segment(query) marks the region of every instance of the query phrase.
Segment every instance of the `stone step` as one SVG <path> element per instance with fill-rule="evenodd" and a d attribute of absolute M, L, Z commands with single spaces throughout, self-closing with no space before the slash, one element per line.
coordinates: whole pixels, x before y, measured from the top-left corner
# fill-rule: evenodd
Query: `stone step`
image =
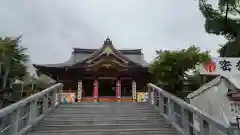
<path fill-rule="evenodd" d="M 154 127 L 149 127 L 151 128 L 147 127 L 147 128 L 142 127 L 140 128 L 127 128 L 123 129 L 109 128 L 104 128 L 88 129 L 50 129 L 52 130 L 47 129 L 43 130 L 37 130 L 36 132 L 34 128 L 32 131 L 33 132 L 44 133 L 48 132 L 46 133 L 52 132 L 52 133 L 56 132 L 54 133 L 71 132 L 69 133 L 74 132 L 90 132 L 88 133 L 95 132 L 107 132 L 105 131 L 112 132 L 137 132 L 146 131 L 144 132 L 149 131 L 161 131 L 161 133 L 172 133 L 176 132 L 174 131 L 170 128 Z"/>
<path fill-rule="evenodd" d="M 127 110 L 105 110 L 107 109 L 99 110 L 94 109 L 96 110 L 93 109 L 91 110 L 84 109 L 86 110 L 76 109 L 63 109 L 57 108 L 59 109 L 55 109 L 55 110 L 51 112 L 54 113 L 78 113 L 82 114 L 87 113 L 92 114 L 105 113 L 109 113 L 117 111 L 118 112 L 123 112 L 127 113 L 125 112 L 132 113 L 156 113 L 155 111 L 151 110 L 144 110 L 146 109 L 139 110 L 141 109 L 135 110 L 129 110 L 131 109 Z"/>
<path fill-rule="evenodd" d="M 64 104 L 66 105 L 62 105 L 57 108 L 71 108 L 75 107 L 73 108 L 79 108 L 77 109 L 82 108 L 88 109 L 95 108 L 97 109 L 98 108 L 104 109 L 102 108 L 109 108 L 110 105 L 112 108 L 117 108 L 122 109 L 118 107 L 131 108 L 132 108 L 132 106 L 128 104 L 124 105 L 114 104 L 88 104 L 84 105 L 83 103 L 83 105 L 79 104 Z M 151 106 L 141 105 L 135 105 L 134 108 L 137 109 L 147 109 L 151 108 Z"/>
<path fill-rule="evenodd" d="M 149 118 L 156 118 L 158 117 L 150 114 L 131 114 L 133 115 L 129 114 L 100 114 L 96 115 L 80 114 L 51 114 L 46 117 L 49 117 L 55 118 L 58 117 L 67 118 L 71 117 L 80 118 L 90 118 L 94 116 L 96 118 L 108 117 L 123 118 L 129 117 L 134 118 L 142 118 L 140 117 Z"/>
<path fill-rule="evenodd" d="M 146 120 L 142 121 L 138 120 L 134 121 L 121 121 L 111 120 L 97 121 L 91 120 L 93 121 L 40 121 L 39 124 L 50 125 L 68 125 L 66 124 L 75 125 L 79 125 L 84 124 L 82 125 L 91 124 L 105 124 L 103 123 L 110 124 L 108 123 L 117 124 L 121 124 L 119 125 L 124 124 L 147 124 L 145 123 L 150 124 L 165 124 L 165 121 L 157 121 L 159 120 L 152 121 L 148 121 Z"/>
<path fill-rule="evenodd" d="M 33 127 L 31 132 L 26 135 L 158 135 L 176 135 L 176 131 L 172 129 L 170 125 L 156 112 L 155 112 L 151 106 L 147 104 L 135 103 L 85 103 L 67 104 L 61 105 L 57 108 L 56 108 L 49 114 L 42 119 L 38 124 Z"/>
<path fill-rule="evenodd" d="M 164 120 L 158 121 L 160 120 L 151 120 L 153 121 L 145 120 L 112 120 L 104 121 L 100 120 L 96 121 L 97 120 L 80 121 L 74 120 L 76 121 L 53 121 L 43 120 L 45 121 L 40 121 L 39 124 L 52 125 L 73 125 L 88 124 L 104 124 L 111 123 L 124 124 L 128 124 L 143 123 L 153 124 L 164 123 Z"/>
<path fill-rule="evenodd" d="M 110 117 L 105 118 L 103 117 L 99 118 L 93 117 L 81 117 L 83 118 L 75 117 L 67 117 L 69 118 L 61 117 L 46 117 L 42 120 L 55 121 L 63 121 L 67 120 L 72 121 L 104 121 L 102 120 L 106 121 L 113 120 L 121 121 L 125 121 L 130 120 L 128 121 L 134 120 L 132 121 L 137 120 L 153 121 L 157 120 L 160 121 L 164 119 L 160 117 L 137 117 L 139 118 L 133 117 L 118 117 L 120 118 Z"/>
<path fill-rule="evenodd" d="M 74 125 L 48 125 L 40 124 L 34 127 L 33 130 L 60 130 L 80 130 L 89 129 L 87 130 L 94 129 L 92 130 L 99 129 L 128 129 L 149 128 L 156 128 L 161 127 L 163 129 L 167 129 L 171 126 L 170 125 L 162 124 L 147 124 L 149 123 L 141 124 L 136 124 L 138 123 L 132 124 L 123 124 L 110 123 L 106 124 L 92 124 Z"/>
<path fill-rule="evenodd" d="M 86 131 L 81 130 L 75 131 L 68 132 L 70 131 L 64 131 L 60 133 L 58 132 L 52 131 L 54 132 L 34 132 L 27 134 L 30 135 L 177 135 L 176 132 L 175 132 L 171 130 L 165 131 L 167 130 L 161 131 L 158 129 L 146 130 L 136 129 L 132 129 L 130 130 L 102 130 Z"/>

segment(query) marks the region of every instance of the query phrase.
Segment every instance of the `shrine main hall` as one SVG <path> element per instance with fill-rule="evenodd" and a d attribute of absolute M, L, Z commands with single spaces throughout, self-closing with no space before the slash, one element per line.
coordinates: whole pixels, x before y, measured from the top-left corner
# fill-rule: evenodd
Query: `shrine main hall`
<path fill-rule="evenodd" d="M 63 63 L 54 64 L 34 65 L 38 71 L 51 77 L 58 82 L 64 84 L 63 93 L 74 93 L 77 101 L 135 101 L 137 97 L 137 92 L 147 92 L 146 84 L 148 83 L 150 75 L 148 71 L 148 63 L 144 60 L 144 56 L 141 49 L 116 49 L 109 38 L 107 38 L 102 46 L 98 49 L 91 49 L 73 48 L 73 51 L 69 60 Z"/>

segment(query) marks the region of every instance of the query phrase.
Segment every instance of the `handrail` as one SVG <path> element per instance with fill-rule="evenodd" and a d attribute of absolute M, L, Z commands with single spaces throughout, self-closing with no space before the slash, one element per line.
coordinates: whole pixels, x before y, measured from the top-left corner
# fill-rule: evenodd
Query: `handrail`
<path fill-rule="evenodd" d="M 164 90 L 158 87 L 153 84 L 150 83 L 146 86 L 148 86 L 148 90 L 149 100 L 150 104 L 154 105 L 160 112 L 160 114 L 166 118 L 177 130 L 180 134 L 185 135 L 190 135 L 194 133 L 194 132 L 201 135 L 212 135 L 213 131 L 214 133 L 230 135 L 240 134 L 239 129 L 236 129 L 230 126 L 228 126 L 222 122 L 213 118 L 199 109 L 194 106 L 189 104 L 183 100 Z M 199 117 L 200 119 L 200 131 L 197 131 L 194 126 L 195 116 Z M 212 127 L 213 127 L 218 130 L 213 130 Z"/>
<path fill-rule="evenodd" d="M 0 135 L 22 135 L 24 134 L 35 124 L 47 114 L 61 102 L 61 96 L 63 84 L 59 83 L 28 97 L 17 102 L 2 109 L 0 109 Z"/>

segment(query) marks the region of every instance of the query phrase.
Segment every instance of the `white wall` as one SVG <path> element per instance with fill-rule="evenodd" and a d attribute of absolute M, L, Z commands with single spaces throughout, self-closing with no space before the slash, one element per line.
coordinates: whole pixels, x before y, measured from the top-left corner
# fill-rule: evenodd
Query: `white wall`
<path fill-rule="evenodd" d="M 230 109 L 228 97 L 227 96 L 228 88 L 234 86 L 230 86 L 230 82 L 229 84 L 225 79 L 221 79 L 220 83 L 217 85 L 210 88 L 192 99 L 190 99 L 190 104 L 191 104 L 202 110 L 203 112 L 207 113 L 214 118 L 222 122 L 227 125 L 229 124 L 229 121 L 231 117 L 230 113 Z M 195 122 L 196 124 L 196 120 L 195 118 Z M 197 124 L 196 125 L 197 127 Z"/>

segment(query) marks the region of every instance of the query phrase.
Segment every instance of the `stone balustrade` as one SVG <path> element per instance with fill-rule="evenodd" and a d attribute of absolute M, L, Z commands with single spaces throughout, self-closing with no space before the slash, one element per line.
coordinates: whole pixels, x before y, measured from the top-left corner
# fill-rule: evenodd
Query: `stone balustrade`
<path fill-rule="evenodd" d="M 60 103 L 63 84 L 59 83 L 59 84 L 54 85 L 42 91 L 30 96 L 0 110 L 0 135 L 24 135 L 33 125 L 37 124 L 39 120 L 40 120 L 54 108 Z"/>
<path fill-rule="evenodd" d="M 167 121 L 178 131 L 180 135 L 214 135 L 212 134 L 221 135 L 239 135 L 240 133 L 240 129 L 236 126 L 223 124 L 222 122 L 214 119 L 207 114 L 203 112 L 199 109 L 189 104 L 183 100 L 169 93 L 154 85 L 150 83 L 149 82 L 148 87 L 149 103 L 154 106 Z M 197 122 L 195 118 L 199 119 L 198 120 Z M 196 128 L 199 127 L 199 129 Z"/>

